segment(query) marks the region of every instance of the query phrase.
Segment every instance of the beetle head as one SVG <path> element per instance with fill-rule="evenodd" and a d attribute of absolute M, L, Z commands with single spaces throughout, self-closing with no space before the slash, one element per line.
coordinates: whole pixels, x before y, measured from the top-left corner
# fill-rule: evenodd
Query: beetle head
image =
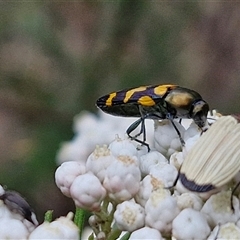
<path fill-rule="evenodd" d="M 209 111 L 209 105 L 203 100 L 197 100 L 193 102 L 190 111 L 190 116 L 198 126 L 202 129 L 206 124 L 208 111 Z"/>

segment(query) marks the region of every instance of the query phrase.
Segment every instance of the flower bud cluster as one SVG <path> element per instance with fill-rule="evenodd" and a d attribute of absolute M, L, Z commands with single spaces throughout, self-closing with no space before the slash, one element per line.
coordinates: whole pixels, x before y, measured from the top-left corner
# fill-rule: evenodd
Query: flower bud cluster
<path fill-rule="evenodd" d="M 181 184 L 174 185 L 178 176 L 179 169 L 189 151 L 204 133 L 196 125 L 189 120 L 183 120 L 181 124 L 174 121 L 185 143 L 183 150 L 178 135 L 169 120 L 155 121 L 155 130 L 152 140 L 154 145 L 148 153 L 145 146 L 139 146 L 128 138 L 120 138 L 118 134 L 109 145 L 108 133 L 112 131 L 110 121 L 105 119 L 107 128 L 99 130 L 95 129 L 95 123 L 96 119 L 92 122 L 93 128 L 88 127 L 88 120 L 85 121 L 86 127 L 83 126 L 83 118 L 80 123 L 75 124 L 80 132 L 89 131 L 95 132 L 102 131 L 101 139 L 95 137 L 99 143 L 108 145 L 96 146 L 90 155 L 80 160 L 81 154 L 76 158 L 68 157 L 64 160 L 79 160 L 64 162 L 57 170 L 55 176 L 57 185 L 64 195 L 72 198 L 77 206 L 93 213 L 89 221 L 96 239 L 117 239 L 124 230 L 131 233 L 130 239 L 162 239 L 171 237 L 175 239 L 216 239 L 220 238 L 229 239 L 229 234 L 231 230 L 237 239 L 240 235 L 240 220 L 239 199 L 233 195 L 231 204 L 231 193 L 228 189 L 234 185 L 227 185 L 216 193 L 212 193 L 203 197 L 195 192 L 191 192 L 181 187 Z M 214 111 L 210 118 L 217 120 L 220 116 Z M 93 139 L 89 134 L 84 134 L 86 143 Z M 105 123 L 100 123 L 97 128 L 102 128 Z M 114 122 L 122 123 L 114 118 Z M 78 148 L 86 147 L 79 144 Z M 74 154 L 78 151 L 72 149 Z"/>
<path fill-rule="evenodd" d="M 75 136 L 70 142 L 64 142 L 61 148 L 57 154 L 57 161 L 58 165 L 66 161 L 81 161 L 85 162 L 90 153 L 94 150 L 96 145 L 102 145 L 106 144 L 109 145 L 114 139 L 117 134 L 119 136 L 124 139 L 126 130 L 137 118 L 129 118 L 119 117 L 117 118 L 101 111 L 99 111 L 98 116 L 94 114 L 85 111 L 74 117 L 73 128 Z M 148 143 L 153 147 L 153 136 L 154 132 L 153 125 L 151 120 L 146 120 L 145 124 L 148 130 L 147 133 Z M 133 131 L 133 135 L 136 133 Z"/>

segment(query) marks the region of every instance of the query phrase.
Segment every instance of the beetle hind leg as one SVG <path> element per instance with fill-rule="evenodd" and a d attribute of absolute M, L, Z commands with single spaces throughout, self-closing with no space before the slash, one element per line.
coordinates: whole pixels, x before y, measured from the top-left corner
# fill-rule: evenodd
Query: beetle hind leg
<path fill-rule="evenodd" d="M 169 119 L 171 122 L 179 137 L 180 141 L 183 147 L 184 145 L 185 147 L 185 142 L 182 137 L 179 130 L 176 126 L 172 118 L 170 117 L 166 118 Z"/>

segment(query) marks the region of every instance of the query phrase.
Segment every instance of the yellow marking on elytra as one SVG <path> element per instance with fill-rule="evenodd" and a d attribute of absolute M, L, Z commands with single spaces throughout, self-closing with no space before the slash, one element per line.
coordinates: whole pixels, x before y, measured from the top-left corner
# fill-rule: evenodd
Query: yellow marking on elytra
<path fill-rule="evenodd" d="M 145 86 L 140 86 L 142 87 L 135 88 L 130 90 L 126 92 L 126 95 L 123 101 L 124 103 L 128 102 L 128 101 L 135 92 L 140 92 L 146 90 L 147 87 Z"/>
<path fill-rule="evenodd" d="M 181 107 L 188 106 L 191 101 L 193 98 L 191 94 L 187 92 L 185 93 L 180 93 L 172 94 L 168 96 L 167 96 L 165 100 L 172 104 L 173 106 L 181 108 Z"/>
<path fill-rule="evenodd" d="M 109 96 L 107 100 L 106 101 L 106 106 L 112 106 L 112 99 L 116 96 L 116 92 L 109 94 Z"/>
<path fill-rule="evenodd" d="M 168 88 L 175 89 L 173 88 L 177 87 L 177 85 L 167 84 L 163 85 L 160 85 L 154 88 L 154 92 L 156 95 L 160 95 L 161 96 L 165 94 L 167 92 Z"/>
<path fill-rule="evenodd" d="M 138 103 L 144 106 L 151 106 L 155 105 L 155 102 L 151 97 L 147 96 L 143 96 L 138 99 Z"/>

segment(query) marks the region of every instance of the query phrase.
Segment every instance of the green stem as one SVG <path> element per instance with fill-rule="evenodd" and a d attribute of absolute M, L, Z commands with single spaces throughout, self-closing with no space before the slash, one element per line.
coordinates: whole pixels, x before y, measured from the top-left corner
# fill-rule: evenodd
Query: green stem
<path fill-rule="evenodd" d="M 122 232 L 122 231 L 118 229 L 113 229 L 115 230 L 112 230 L 108 236 L 107 240 L 115 240 L 119 237 Z"/>
<path fill-rule="evenodd" d="M 116 204 L 114 202 L 110 202 L 112 203 L 112 209 L 110 213 L 106 212 L 109 214 L 107 214 L 107 218 L 104 225 L 104 231 L 106 234 L 107 237 L 110 233 L 110 236 L 112 231 L 113 231 L 111 228 L 113 222 L 114 214 L 115 210 L 116 212 Z"/>
<path fill-rule="evenodd" d="M 85 220 L 85 214 L 86 216 L 85 212 L 86 214 L 85 210 L 81 209 L 77 207 L 76 206 L 76 210 L 74 218 L 74 223 L 78 226 L 80 233 L 80 240 L 81 240 L 81 236 L 83 231 Z"/>
<path fill-rule="evenodd" d="M 126 233 L 122 236 L 120 240 L 128 240 L 131 234 L 132 233 L 128 232 Z"/>

